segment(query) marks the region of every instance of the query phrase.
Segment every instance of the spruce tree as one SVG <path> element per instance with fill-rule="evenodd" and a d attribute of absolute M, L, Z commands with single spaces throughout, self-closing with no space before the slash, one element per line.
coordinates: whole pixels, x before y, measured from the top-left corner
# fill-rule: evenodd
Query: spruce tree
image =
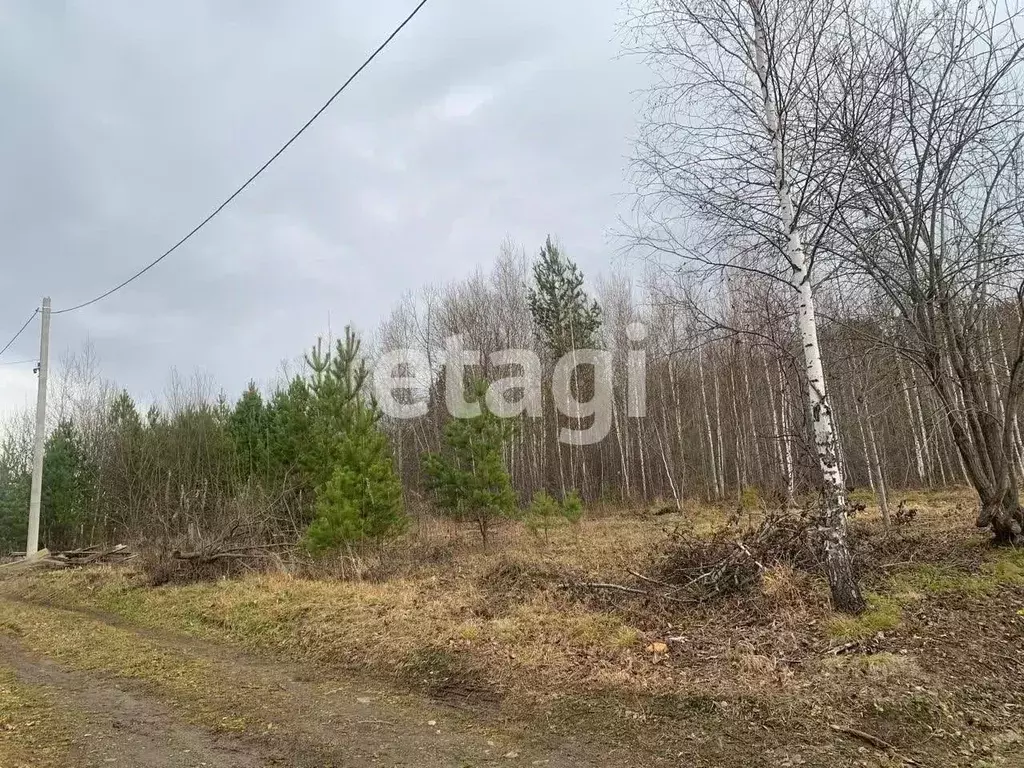
<path fill-rule="evenodd" d="M 503 455 L 503 447 L 515 432 L 515 423 L 496 415 L 487 409 L 484 398 L 487 387 L 485 381 L 474 385 L 476 400 L 480 403 L 481 413 L 473 418 L 453 419 L 447 423 L 443 431 L 443 451 L 439 454 L 429 454 L 423 459 L 428 488 L 435 494 L 438 505 L 455 519 L 468 519 L 477 523 L 486 551 L 490 526 L 495 519 L 513 517 L 516 512 L 516 499 Z"/>

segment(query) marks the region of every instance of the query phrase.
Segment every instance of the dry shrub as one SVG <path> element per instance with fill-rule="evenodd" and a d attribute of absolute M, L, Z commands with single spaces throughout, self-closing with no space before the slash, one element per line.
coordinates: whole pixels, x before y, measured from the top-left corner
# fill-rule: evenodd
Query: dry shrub
<path fill-rule="evenodd" d="M 887 529 L 878 521 L 857 521 L 851 528 L 855 545 L 855 559 L 864 572 L 884 574 L 894 565 L 916 563 L 947 564 L 970 568 L 979 566 L 989 548 L 989 538 L 979 534 L 973 525 L 958 517 L 951 517 L 946 513 L 942 515 L 916 519 L 912 522 Z"/>
<path fill-rule="evenodd" d="M 576 574 L 564 567 L 553 563 L 534 562 L 516 558 L 503 557 L 479 577 L 477 585 L 483 594 L 483 604 L 478 611 L 479 614 L 490 617 L 500 615 L 508 610 L 512 605 L 524 602 L 540 592 L 552 590 L 560 585 L 573 582 L 577 578 Z"/>
<path fill-rule="evenodd" d="M 282 554 L 294 549 L 290 543 L 278 540 L 266 518 L 248 516 L 244 508 L 234 508 L 232 516 L 223 518 L 221 522 L 203 527 L 193 521 L 184 533 L 174 534 L 168 529 L 163 536 L 150 539 L 139 548 L 140 554 L 139 565 L 152 587 L 172 583 L 181 584 L 240 576 L 246 573 L 283 570 L 284 564 Z"/>
<path fill-rule="evenodd" d="M 811 602 L 816 603 L 816 591 L 812 576 L 789 565 L 777 564 L 767 568 L 762 575 L 762 593 L 768 612 L 774 615 L 784 615 L 792 613 L 800 614 L 812 609 Z"/>
<path fill-rule="evenodd" d="M 178 559 L 171 551 L 150 549 L 140 554 L 139 566 L 146 575 L 149 586 L 161 586 L 167 584 L 184 584 L 230 578 L 249 572 L 253 569 L 237 558 L 206 561 Z"/>
<path fill-rule="evenodd" d="M 415 577 L 423 572 L 454 565 L 460 547 L 458 542 L 451 540 L 435 540 L 419 538 L 409 541 L 401 541 L 382 552 L 377 560 L 360 574 L 359 579 L 376 582 L 383 582 L 394 579 Z"/>

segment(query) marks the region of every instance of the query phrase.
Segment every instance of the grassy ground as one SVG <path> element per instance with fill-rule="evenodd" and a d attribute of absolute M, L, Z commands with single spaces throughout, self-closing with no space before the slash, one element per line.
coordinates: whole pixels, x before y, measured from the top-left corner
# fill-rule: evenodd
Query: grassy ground
<path fill-rule="evenodd" d="M 66 736 L 77 724 L 53 704 L 52 696 L 38 687 L 24 684 L 19 681 L 13 670 L 0 664 L 0 766 L 7 768 L 27 768 L 34 766 L 66 763 Z"/>
<path fill-rule="evenodd" d="M 906 496 L 920 512 L 909 525 L 887 533 L 870 511 L 856 520 L 870 610 L 857 618 L 835 616 L 827 608 L 827 590 L 818 576 L 779 565 L 766 570 L 762 590 L 703 605 L 685 606 L 635 598 L 626 593 L 581 594 L 559 586 L 566 582 L 636 583 L 631 573 L 650 573 L 669 529 L 678 526 L 706 533 L 725 516 L 696 506 L 680 515 L 611 515 L 552 533 L 546 542 L 510 526 L 488 555 L 439 531 L 427 532 L 375 571 L 378 580 L 355 582 L 274 574 L 193 585 L 149 588 L 135 571 L 100 568 L 41 574 L 0 582 L 0 595 L 17 601 L 102 612 L 130 624 L 200 638 L 317 669 L 371 674 L 401 689 L 414 689 L 513 728 L 579 729 L 665 757 L 688 754 L 696 765 L 849 764 L 880 765 L 895 757 L 862 735 L 868 734 L 929 765 L 1024 765 L 1024 681 L 1024 552 L 990 550 L 985 536 L 974 530 L 970 496 L 953 494 Z M 161 680 L 171 695 L 185 696 L 188 679 L 210 677 L 178 657 L 165 664 L 124 647 L 125 638 L 92 630 L 61 645 L 66 663 Z M 29 615 L 6 612 L 12 632 L 24 632 Z M 204 717 L 216 719 L 219 709 L 213 704 Z"/>

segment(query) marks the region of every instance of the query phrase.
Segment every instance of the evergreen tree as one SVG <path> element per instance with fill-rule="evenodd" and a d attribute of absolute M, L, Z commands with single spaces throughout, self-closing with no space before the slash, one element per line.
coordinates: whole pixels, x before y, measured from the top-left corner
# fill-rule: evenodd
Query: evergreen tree
<path fill-rule="evenodd" d="M 80 539 L 84 528 L 90 521 L 87 514 L 95 483 L 95 473 L 83 447 L 80 436 L 70 420 L 64 420 L 59 423 L 55 431 L 46 441 L 42 486 L 40 524 L 44 545 L 50 548 L 66 548 Z"/>
<path fill-rule="evenodd" d="M 227 418 L 229 434 L 232 440 L 239 477 L 245 480 L 255 477 L 264 481 L 269 474 L 270 456 L 270 427 L 268 410 L 259 391 L 254 382 L 250 382 L 247 388 Z"/>
<path fill-rule="evenodd" d="M 577 491 L 573 490 L 566 494 L 560 503 L 545 491 L 541 490 L 535 494 L 524 521 L 528 529 L 535 535 L 543 534 L 546 540 L 550 530 L 566 523 L 574 525 L 579 523 L 583 515 L 583 505 Z"/>
<path fill-rule="evenodd" d="M 312 487 L 304 457 L 309 450 L 311 394 L 308 384 L 301 376 L 295 376 L 286 389 L 277 389 L 267 408 L 269 461 L 274 482 L 298 486 L 299 490 Z"/>
<path fill-rule="evenodd" d="M 375 401 L 363 394 L 368 374 L 355 333 L 347 327 L 344 341 L 339 340 L 333 355 L 318 343 L 306 360 L 312 371 L 309 442 L 304 463 L 316 487 L 315 518 L 307 532 L 307 547 L 317 554 L 369 540 L 377 542 L 398 535 L 404 530 L 407 520 L 402 509 L 402 488 L 393 464 L 389 443 L 379 424 L 382 415 Z"/>
<path fill-rule="evenodd" d="M 526 514 L 524 522 L 528 530 L 535 535 L 542 535 L 547 540 L 551 528 L 555 527 L 562 522 L 561 512 L 558 502 L 549 494 L 542 489 L 536 493 Z"/>
<path fill-rule="evenodd" d="M 141 418 L 134 401 L 127 391 L 122 390 L 111 401 L 106 415 L 109 444 L 102 458 L 100 469 L 98 487 L 107 523 L 119 528 L 129 535 L 137 535 L 137 527 L 142 516 L 146 498 L 156 480 L 154 465 L 149 456 L 147 440 L 149 433 Z"/>
<path fill-rule="evenodd" d="M 405 530 L 407 519 L 402 508 L 402 487 L 393 467 L 387 438 L 377 427 L 378 413 L 365 406 L 355 414 L 352 422 L 341 437 L 335 451 L 338 462 L 329 481 L 317 490 L 315 510 L 316 516 L 307 533 L 308 547 L 315 553 L 335 550 L 345 545 L 367 541 L 379 542 L 397 536 Z"/>
<path fill-rule="evenodd" d="M 534 283 L 528 290 L 528 303 L 539 338 L 557 359 L 575 349 L 590 348 L 594 346 L 601 323 L 601 312 L 598 303 L 587 295 L 583 285 L 584 281 L 583 274 L 572 260 L 562 254 L 549 235 L 533 267 Z"/>
<path fill-rule="evenodd" d="M 584 512 L 582 500 L 576 490 L 571 490 L 562 501 L 560 508 L 561 516 L 569 523 L 575 525 L 581 521 Z"/>
<path fill-rule="evenodd" d="M 515 431 L 515 423 L 491 413 L 485 406 L 486 383 L 482 382 L 473 387 L 482 412 L 474 418 L 450 420 L 443 430 L 443 453 L 424 456 L 424 468 L 428 481 L 428 487 L 435 495 L 438 505 L 456 519 L 470 519 L 477 523 L 486 550 L 490 525 L 494 519 L 513 517 L 516 511 L 516 499 L 503 456 L 503 447 Z"/>
<path fill-rule="evenodd" d="M 5 435 L 3 442 L 0 446 L 0 552 L 24 550 L 27 534 L 27 519 L 30 495 L 31 475 L 29 467 L 31 458 L 31 443 L 27 440 L 19 440 L 17 435 L 12 432 Z"/>

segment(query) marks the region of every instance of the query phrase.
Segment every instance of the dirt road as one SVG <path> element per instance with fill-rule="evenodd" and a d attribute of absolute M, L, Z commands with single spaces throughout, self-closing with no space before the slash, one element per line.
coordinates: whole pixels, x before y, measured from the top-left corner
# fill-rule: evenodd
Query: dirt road
<path fill-rule="evenodd" d="M 0 600 L 0 667 L 12 680 L 10 689 L 35 702 L 21 718 L 3 707 L 4 688 L 0 685 L 0 767 L 57 765 L 252 768 L 259 766 L 339 767 L 420 766 L 424 768 L 528 765 L 577 766 L 631 765 L 630 757 L 613 749 L 594 750 L 567 734 L 507 734 L 493 723 L 482 726 L 466 713 L 413 696 L 399 694 L 345 680 L 315 678 L 302 668 L 254 659 L 224 647 L 120 625 L 97 617 Z"/>
<path fill-rule="evenodd" d="M 19 685 L 44 692 L 48 700 L 61 710 L 59 719 L 74 720 L 74 732 L 66 734 L 68 755 L 75 765 L 90 766 L 120 765 L 125 766 L 181 768 L 204 765 L 243 768 L 274 764 L 277 759 L 273 752 L 228 736 L 218 735 L 183 721 L 176 716 L 172 708 L 154 698 L 128 689 L 121 683 L 82 673 L 69 671 L 50 661 L 30 656 L 10 642 L 1 642 L 0 655 L 5 666 L 13 671 Z"/>

